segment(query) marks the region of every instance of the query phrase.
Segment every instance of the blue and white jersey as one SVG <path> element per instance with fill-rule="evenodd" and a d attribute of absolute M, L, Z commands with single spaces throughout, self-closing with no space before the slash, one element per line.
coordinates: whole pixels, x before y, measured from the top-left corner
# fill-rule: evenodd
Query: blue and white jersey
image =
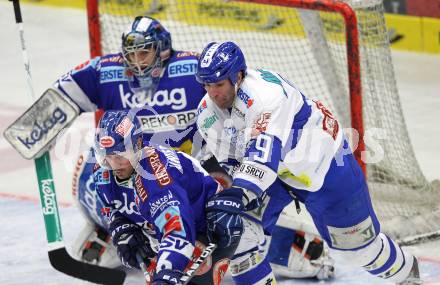
<path fill-rule="evenodd" d="M 205 205 L 207 199 L 223 188 L 205 171 L 196 160 L 182 152 L 178 152 L 165 147 L 147 147 L 143 148 L 141 158 L 135 172 L 130 179 L 124 182 L 119 182 L 112 172 L 98 167 L 95 171 L 95 182 L 98 195 L 105 206 L 102 210 L 110 216 L 113 211 L 117 211 L 144 228 L 146 232 L 156 240 L 159 245 L 158 252 L 158 268 L 167 269 L 183 270 L 187 265 L 192 255 L 197 234 L 206 234 Z"/>
<path fill-rule="evenodd" d="M 142 124 L 143 130 L 150 137 L 155 133 L 161 133 L 160 137 L 156 138 L 158 144 L 165 144 L 170 147 L 174 147 L 189 153 L 191 149 L 192 138 L 195 132 L 195 120 L 197 107 L 205 92 L 203 86 L 198 83 L 194 76 L 197 64 L 197 54 L 192 52 L 174 51 L 162 71 L 155 71 L 160 78 L 156 91 L 152 94 L 141 92 L 133 93 L 129 85 L 129 71 L 125 68 L 122 54 L 109 54 L 101 57 L 97 57 L 78 66 L 57 80 L 54 86 L 60 91 L 71 98 L 80 108 L 82 112 L 94 112 L 97 108 L 105 110 L 117 110 L 148 106 L 149 108 L 138 113 L 138 118 Z"/>
<path fill-rule="evenodd" d="M 261 69 L 256 70 L 248 69 L 246 77 L 238 89 L 232 107 L 228 109 L 221 109 L 206 95 L 198 106 L 197 126 L 201 135 L 206 142 L 207 150 L 213 154 L 221 164 L 236 161 L 242 164 L 234 170 L 233 185 L 250 190 L 259 196 L 278 178 L 296 189 L 311 191 L 316 191 L 321 188 L 331 163 L 342 143 L 343 139 L 338 123 L 327 109 L 321 103 L 307 99 L 298 89 L 275 72 Z"/>

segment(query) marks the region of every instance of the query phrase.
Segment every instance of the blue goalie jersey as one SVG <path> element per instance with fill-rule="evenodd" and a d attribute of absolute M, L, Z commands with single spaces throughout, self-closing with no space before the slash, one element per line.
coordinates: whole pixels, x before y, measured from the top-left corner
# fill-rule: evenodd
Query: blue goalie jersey
<path fill-rule="evenodd" d="M 92 112 L 98 109 L 111 110 L 131 109 L 137 107 L 143 108 L 138 114 L 144 133 L 148 135 L 147 139 L 153 139 L 155 143 L 169 146 L 190 153 L 191 149 L 192 139 L 196 129 L 195 124 L 197 107 L 205 92 L 203 86 L 198 83 L 194 76 L 197 64 L 197 54 L 192 52 L 174 51 L 162 71 L 157 71 L 155 75 L 160 77 L 156 90 L 150 93 L 144 92 L 138 92 L 134 93 L 130 87 L 129 81 L 131 77 L 124 64 L 122 54 L 109 54 L 101 57 L 97 57 L 78 66 L 57 80 L 54 86 L 59 90 L 74 101 L 80 108 L 82 112 Z"/>

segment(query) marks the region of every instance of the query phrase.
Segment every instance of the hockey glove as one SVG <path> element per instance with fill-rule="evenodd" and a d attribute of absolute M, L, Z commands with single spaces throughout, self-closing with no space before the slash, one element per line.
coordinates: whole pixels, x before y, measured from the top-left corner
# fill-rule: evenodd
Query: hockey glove
<path fill-rule="evenodd" d="M 112 218 L 109 228 L 112 238 L 113 243 L 117 250 L 117 253 L 123 265 L 127 267 L 140 269 L 139 265 L 136 258 L 136 253 L 139 253 L 145 260 L 147 267 L 149 264 L 151 259 L 155 257 L 155 252 L 151 249 L 148 238 L 144 234 L 139 226 L 131 222 L 124 216 L 116 214 Z"/>
<path fill-rule="evenodd" d="M 236 188 L 228 188 L 210 198 L 206 204 L 206 216 L 208 235 L 209 242 L 217 243 L 219 248 L 225 248 L 231 246 L 237 246 L 243 232 L 243 222 L 241 216 L 240 216 L 244 209 L 244 206 L 242 201 L 243 193 L 242 189 Z"/>
<path fill-rule="evenodd" d="M 180 271 L 175 270 L 163 269 L 155 274 L 151 285 L 170 285 L 181 284 L 180 280 L 183 275 L 184 274 Z"/>

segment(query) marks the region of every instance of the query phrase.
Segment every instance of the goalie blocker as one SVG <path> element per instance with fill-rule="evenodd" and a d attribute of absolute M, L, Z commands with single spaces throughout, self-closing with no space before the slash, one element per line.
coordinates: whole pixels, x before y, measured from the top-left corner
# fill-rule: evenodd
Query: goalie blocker
<path fill-rule="evenodd" d="M 48 150 L 60 132 L 71 124 L 79 114 L 79 108 L 68 97 L 61 94 L 55 90 L 49 87 L 40 98 L 13 123 L 4 131 L 4 136 L 9 143 L 26 159 L 34 159 L 38 157 Z"/>

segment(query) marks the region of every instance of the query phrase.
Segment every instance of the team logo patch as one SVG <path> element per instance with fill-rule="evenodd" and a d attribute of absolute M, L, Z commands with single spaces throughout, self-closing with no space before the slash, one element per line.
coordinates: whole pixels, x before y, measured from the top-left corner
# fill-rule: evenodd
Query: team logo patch
<path fill-rule="evenodd" d="M 187 57 L 193 56 L 198 57 L 200 56 L 200 53 L 196 52 L 193 52 L 189 51 L 191 52 L 181 52 L 177 53 L 176 57 L 178 58 Z"/>
<path fill-rule="evenodd" d="M 139 198 L 143 201 L 141 202 L 145 202 L 145 201 L 148 197 L 147 192 L 144 187 L 141 176 L 140 175 L 136 175 L 135 182 L 135 188 Z"/>
<path fill-rule="evenodd" d="M 113 138 L 109 136 L 103 136 L 105 137 L 101 137 L 99 143 L 100 141 L 100 146 L 105 148 L 109 148 L 113 146 L 114 146 L 115 142 Z"/>
<path fill-rule="evenodd" d="M 334 117 L 330 110 L 325 107 L 320 101 L 314 101 L 318 109 L 323 113 L 324 117 L 322 126 L 324 131 L 326 131 L 335 141 L 339 130 L 339 126 L 338 122 Z"/>
<path fill-rule="evenodd" d="M 82 172 L 81 170 L 84 166 L 83 165 L 84 159 L 83 155 L 80 155 L 75 166 L 72 182 L 72 194 L 75 198 L 77 195 L 78 185 L 80 176 Z"/>
<path fill-rule="evenodd" d="M 181 217 L 179 208 L 175 206 L 171 206 L 167 208 L 155 219 L 155 223 L 157 227 L 161 230 L 164 236 L 166 236 L 172 232 L 183 237 L 186 237 L 186 233 L 183 227 L 183 224 L 181 220 Z"/>
<path fill-rule="evenodd" d="M 142 125 L 142 131 L 146 133 L 153 133 L 163 131 L 167 131 L 179 129 L 184 129 L 188 127 L 195 122 L 196 118 L 196 110 L 188 110 L 190 111 L 178 112 L 180 113 L 165 114 L 146 116 L 137 116 Z"/>
<path fill-rule="evenodd" d="M 189 60 L 183 60 L 171 63 L 168 66 L 168 74 L 170 78 L 184 76 L 193 75 L 196 73 L 197 65 L 197 61 L 196 59 L 193 59 Z"/>
<path fill-rule="evenodd" d="M 112 208 L 106 207 L 102 207 L 101 210 L 101 214 L 107 217 L 110 217 L 111 209 Z"/>
<path fill-rule="evenodd" d="M 113 56 L 104 58 L 101 59 L 101 64 L 109 62 L 118 63 L 122 63 L 124 62 L 123 57 L 119 55 L 117 55 Z"/>
<path fill-rule="evenodd" d="M 170 191 L 168 191 L 168 193 L 158 198 L 154 201 L 149 203 L 150 212 L 151 216 L 155 215 L 157 211 L 161 211 L 165 209 L 166 207 L 171 206 L 175 206 L 180 205 L 180 202 L 176 200 Z"/>
<path fill-rule="evenodd" d="M 238 89 L 237 93 L 237 97 L 246 104 L 247 108 L 249 108 L 253 105 L 254 101 L 254 100 L 250 98 L 250 96 L 241 89 Z"/>
<path fill-rule="evenodd" d="M 167 171 L 166 167 L 165 166 L 161 161 L 159 156 L 157 152 L 155 152 L 155 153 L 149 156 L 148 160 L 151 167 L 156 178 L 158 184 L 162 187 L 168 185 L 172 182 L 171 177 Z"/>
<path fill-rule="evenodd" d="M 271 113 L 267 112 L 263 113 L 255 120 L 255 121 L 253 125 L 251 133 L 251 137 L 254 138 L 258 136 L 260 134 L 266 131 L 268 125 L 271 117 Z"/>
<path fill-rule="evenodd" d="M 238 108 L 234 105 L 233 108 L 232 112 L 238 116 L 238 117 L 243 118 L 245 117 L 245 114 Z"/>
<path fill-rule="evenodd" d="M 128 79 L 125 75 L 125 68 L 122 66 L 106 66 L 108 67 L 103 67 L 100 69 L 100 73 L 99 75 L 100 79 L 100 83 L 105 83 L 122 81 L 126 81 Z"/>
<path fill-rule="evenodd" d="M 130 131 L 133 126 L 132 122 L 131 121 L 128 117 L 125 117 L 120 124 L 116 127 L 115 132 L 119 134 L 120 136 L 125 137 Z"/>
<path fill-rule="evenodd" d="M 197 115 L 200 115 L 207 107 L 206 99 L 205 101 L 204 99 L 197 110 Z"/>
<path fill-rule="evenodd" d="M 208 49 L 203 58 L 201 62 L 201 67 L 206 67 L 210 66 L 211 63 L 213 59 L 213 56 L 216 51 L 220 45 L 221 44 L 218 43 L 214 44 Z"/>
<path fill-rule="evenodd" d="M 214 113 L 213 115 L 206 118 L 205 118 L 201 127 L 202 129 L 206 130 L 212 127 L 213 125 L 219 118 L 217 115 L 217 114 Z"/>
<path fill-rule="evenodd" d="M 173 110 L 184 110 L 188 104 L 187 99 L 185 88 L 162 89 L 158 90 L 152 95 L 148 94 L 146 91 L 133 93 L 129 91 L 127 92 L 121 83 L 119 86 L 119 93 L 123 108 L 130 108 L 141 107 L 146 105 L 152 107 L 162 107 L 164 106 L 169 107 Z"/>
<path fill-rule="evenodd" d="M 95 179 L 97 185 L 102 185 L 109 184 L 110 182 L 110 173 L 108 170 L 100 169 L 94 173 Z"/>

